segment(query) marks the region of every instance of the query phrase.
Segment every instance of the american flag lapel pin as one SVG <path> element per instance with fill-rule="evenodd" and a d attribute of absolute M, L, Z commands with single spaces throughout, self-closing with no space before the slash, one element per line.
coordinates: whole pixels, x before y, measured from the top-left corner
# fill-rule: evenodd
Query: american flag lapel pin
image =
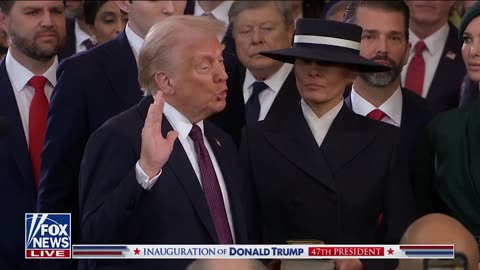
<path fill-rule="evenodd" d="M 450 59 L 450 60 L 454 60 L 456 58 L 456 54 L 454 52 L 450 51 L 448 53 L 447 51 L 446 57 Z"/>
<path fill-rule="evenodd" d="M 215 140 L 216 144 L 220 147 L 222 147 L 220 142 L 216 137 Z"/>

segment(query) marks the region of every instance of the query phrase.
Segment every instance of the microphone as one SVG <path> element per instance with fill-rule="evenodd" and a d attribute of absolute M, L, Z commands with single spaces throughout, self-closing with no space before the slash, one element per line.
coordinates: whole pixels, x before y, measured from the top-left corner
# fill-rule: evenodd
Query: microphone
<path fill-rule="evenodd" d="M 9 133 L 11 128 L 11 124 L 8 118 L 4 116 L 0 116 L 0 138 L 5 136 Z"/>

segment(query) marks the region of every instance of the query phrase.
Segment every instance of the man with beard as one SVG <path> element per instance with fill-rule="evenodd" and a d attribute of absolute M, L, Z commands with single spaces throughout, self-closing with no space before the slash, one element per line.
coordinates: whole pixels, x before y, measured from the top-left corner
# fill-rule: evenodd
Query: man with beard
<path fill-rule="evenodd" d="M 5 234 L 0 240 L 0 269 L 4 270 L 17 269 L 37 269 L 37 261 L 24 260 L 24 231 L 25 213 L 36 211 L 36 200 L 40 169 L 40 155 L 43 145 L 50 97 L 54 86 L 56 85 L 57 53 L 63 46 L 65 41 L 65 18 L 63 1 L 0 1 L 0 26 L 9 36 L 9 49 L 5 58 L 0 64 L 0 115 L 8 117 L 10 124 L 10 130 L 8 134 L 0 139 L 0 205 L 2 205 L 2 217 L 4 221 L 0 226 L 0 230 Z"/>
<path fill-rule="evenodd" d="M 378 73 L 360 73 L 354 81 L 350 95 L 346 100 L 346 104 L 356 113 L 377 120 L 388 123 L 401 128 L 401 139 L 412 155 L 419 134 L 431 118 L 424 99 L 400 86 L 400 73 L 408 58 L 410 47 L 408 40 L 409 8 L 403 1 L 398 0 L 394 1 L 352 1 L 348 4 L 344 21 L 362 26 L 363 30 L 359 54 L 371 60 L 392 67 L 391 71 Z"/>

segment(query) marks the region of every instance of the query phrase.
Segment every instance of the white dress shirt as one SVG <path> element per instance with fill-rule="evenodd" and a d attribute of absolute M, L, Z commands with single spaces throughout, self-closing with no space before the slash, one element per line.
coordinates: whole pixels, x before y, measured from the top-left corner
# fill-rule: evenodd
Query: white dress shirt
<path fill-rule="evenodd" d="M 172 106 L 165 102 L 164 109 L 164 114 L 174 130 L 178 131 L 178 139 L 182 145 L 185 152 L 196 175 L 200 185 L 202 185 L 199 163 L 198 162 L 194 142 L 189 136 L 189 134 L 193 126 L 191 122 L 181 113 Z M 200 127 L 203 132 L 203 139 L 213 165 L 219 184 L 221 191 L 230 228 L 234 242 L 235 242 L 234 228 L 227 189 L 225 183 L 220 167 L 209 143 L 204 133 L 204 125 L 203 120 L 195 124 Z M 136 167 L 136 174 L 137 180 L 144 188 L 148 190 L 152 188 L 159 178 L 161 172 L 156 176 L 149 180 L 148 177 L 141 168 L 138 161 Z"/>
<path fill-rule="evenodd" d="M 91 39 L 90 35 L 82 30 L 79 25 L 77 20 L 75 20 L 75 30 L 76 48 L 76 53 L 84 51 L 88 50 L 87 49 L 87 47 L 83 44 L 82 44 L 85 40 L 90 39 Z"/>
<path fill-rule="evenodd" d="M 284 64 L 281 68 L 269 78 L 264 81 L 264 82 L 268 87 L 259 94 L 260 108 L 259 121 L 264 120 L 274 101 L 277 95 L 284 83 L 293 68 L 293 64 Z M 247 69 L 246 72 L 243 87 L 243 91 L 244 103 L 246 103 L 252 94 L 253 90 L 253 84 L 256 80 L 252 73 Z"/>
<path fill-rule="evenodd" d="M 426 44 L 426 48 L 423 52 L 423 56 L 425 63 L 425 75 L 423 84 L 422 97 L 426 97 L 427 95 L 442 55 L 443 50 L 447 41 L 448 35 L 450 29 L 448 24 L 445 24 L 444 26 L 430 36 L 423 40 Z M 415 46 L 420 39 L 409 29 L 409 40 L 412 45 L 409 58 L 408 60 L 408 64 L 404 66 L 401 73 L 402 85 L 405 85 L 406 74 L 410 63 L 415 53 Z"/>
<path fill-rule="evenodd" d="M 343 100 L 329 111 L 319 118 L 316 115 L 305 101 L 302 98 L 301 103 L 301 107 L 303 114 L 310 129 L 316 141 L 318 146 L 320 147 L 324 140 L 324 139 L 328 132 L 334 120 L 342 108 L 344 102 Z"/>
<path fill-rule="evenodd" d="M 18 109 L 22 122 L 27 145 L 29 145 L 29 115 L 31 103 L 36 90 L 28 84 L 29 80 L 36 75 L 22 65 L 11 55 L 10 51 L 8 51 L 5 60 L 7 73 L 11 83 L 15 97 Z M 46 96 L 49 102 L 53 89 L 56 84 L 56 72 L 58 64 L 58 59 L 55 55 L 55 59 L 53 63 L 45 73 L 41 75 L 47 78 L 47 82 L 44 88 Z"/>
<path fill-rule="evenodd" d="M 144 39 L 139 36 L 130 28 L 128 22 L 125 29 L 125 33 L 130 46 L 131 47 L 136 61 L 138 66 L 138 61 L 140 50 L 142 49 L 144 41 Z"/>
<path fill-rule="evenodd" d="M 402 115 L 403 97 L 400 86 L 399 86 L 389 99 L 386 100 L 382 105 L 377 108 L 372 104 L 357 93 L 352 86 L 351 96 L 352 110 L 356 113 L 363 116 L 367 116 L 371 111 L 375 109 L 379 109 L 387 115 L 380 121 L 391 124 L 400 128 Z"/>
<path fill-rule="evenodd" d="M 229 24 L 229 20 L 228 13 L 234 1 L 224 1 L 218 6 L 210 12 L 208 12 L 204 11 L 202 7 L 199 5 L 198 1 L 195 1 L 194 12 L 193 16 L 202 16 L 203 14 L 208 13 L 212 15 L 215 19 L 219 20 L 225 24 L 225 28 L 227 28 Z M 225 34 L 224 32 L 218 39 L 222 40 Z"/>

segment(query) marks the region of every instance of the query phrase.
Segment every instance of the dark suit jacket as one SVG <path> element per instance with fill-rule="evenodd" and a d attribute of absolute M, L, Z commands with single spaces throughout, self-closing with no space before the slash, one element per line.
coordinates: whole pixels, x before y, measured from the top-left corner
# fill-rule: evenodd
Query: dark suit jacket
<path fill-rule="evenodd" d="M 25 234 L 24 230 L 25 226 L 25 213 L 32 212 L 36 212 L 36 190 L 29 151 L 25 138 L 25 134 L 11 83 L 6 70 L 5 61 L 2 61 L 0 65 L 0 115 L 7 117 L 10 123 L 10 129 L 7 135 L 0 137 L 0 205 L 2 205 L 2 222 L 0 226 L 3 235 L 0 239 L 0 269 L 4 270 L 23 269 L 38 269 L 35 260 L 24 260 L 25 254 Z"/>
<path fill-rule="evenodd" d="M 262 239 L 264 243 L 281 243 L 293 239 L 317 239 L 332 244 L 336 243 L 353 244 L 375 244 L 377 217 L 383 212 L 386 231 L 384 243 L 398 243 L 403 233 L 414 217 L 414 206 L 405 157 L 398 146 L 398 128 L 357 115 L 345 106 L 341 110 L 333 122 L 321 146 L 318 147 L 299 105 L 281 125 L 272 125 L 267 121 L 260 122 L 255 126 L 247 129 L 242 141 L 241 152 L 242 160 L 255 185 L 259 204 L 262 228 Z M 368 269 L 385 269 L 385 264 L 377 267 L 375 262 L 365 262 Z"/>
<path fill-rule="evenodd" d="M 135 174 L 135 164 L 140 159 L 141 141 L 141 134 L 149 106 L 153 101 L 153 97 L 147 96 L 138 105 L 111 119 L 92 136 L 87 146 L 82 166 L 80 182 L 80 200 L 82 212 L 82 241 L 86 243 L 187 244 L 214 244 L 218 242 L 205 197 L 196 175 L 180 142 L 176 141 L 172 153 L 159 178 L 151 190 L 146 192 L 138 183 Z M 231 138 L 206 120 L 205 125 L 205 134 L 210 143 L 221 169 L 229 195 L 237 244 L 255 242 L 248 236 L 252 221 L 247 215 L 253 212 L 245 210 L 254 197 L 241 170 L 235 146 Z M 121 269 L 122 265 L 131 269 L 155 269 L 184 270 L 188 262 L 184 260 L 147 260 L 143 261 L 131 260 L 126 262 L 112 262 Z M 162 133 L 165 137 L 172 128 L 165 116 L 162 123 Z M 96 269 L 103 269 L 111 262 L 98 262 Z"/>
<path fill-rule="evenodd" d="M 132 51 L 124 32 L 115 39 L 105 44 L 98 46 L 67 59 L 60 64 L 57 73 L 59 79 L 52 95 L 49 114 L 49 121 L 46 133 L 45 144 L 42 154 L 41 173 L 41 182 L 39 190 L 38 207 L 39 212 L 62 212 L 72 213 L 72 240 L 74 244 L 79 239 L 78 182 L 80 165 L 86 143 L 91 134 L 108 119 L 136 104 L 142 97 L 137 77 L 137 65 Z"/>
<path fill-rule="evenodd" d="M 465 66 L 463 62 L 461 51 L 462 44 L 458 38 L 458 30 L 450 23 L 450 29 L 447 40 L 445 45 L 428 93 L 426 97 L 426 101 L 430 111 L 434 114 L 458 107 L 460 101 L 461 85 L 466 72 Z"/>
<path fill-rule="evenodd" d="M 243 126 L 245 125 L 245 103 L 243 95 L 243 85 L 246 71 L 243 66 L 239 66 L 234 72 L 238 72 L 236 74 L 231 76 L 227 81 L 228 91 L 226 107 L 221 113 L 213 117 L 214 122 L 232 136 L 235 142 L 239 145 Z M 295 76 L 293 70 L 288 76 L 277 95 L 265 118 L 265 120 L 276 122 L 281 122 L 296 108 L 300 100 L 300 96 L 297 90 Z"/>
<path fill-rule="evenodd" d="M 187 0 L 187 1 L 184 13 L 186 15 L 192 15 L 194 14 L 195 4 L 195 0 Z"/>
<path fill-rule="evenodd" d="M 76 41 L 75 28 L 75 24 L 76 20 L 71 18 L 67 18 L 66 21 L 66 39 L 65 44 L 63 49 L 59 51 L 58 56 L 59 61 L 69 57 L 75 54 L 76 52 Z"/>
<path fill-rule="evenodd" d="M 425 127 L 431 119 L 432 115 L 427 106 L 424 99 L 411 91 L 404 88 L 402 88 L 402 96 L 403 100 L 401 124 L 400 129 L 400 138 L 401 142 L 408 150 L 409 160 L 412 160 Z M 349 95 L 345 100 L 346 105 L 350 108 L 352 108 L 351 99 Z"/>

